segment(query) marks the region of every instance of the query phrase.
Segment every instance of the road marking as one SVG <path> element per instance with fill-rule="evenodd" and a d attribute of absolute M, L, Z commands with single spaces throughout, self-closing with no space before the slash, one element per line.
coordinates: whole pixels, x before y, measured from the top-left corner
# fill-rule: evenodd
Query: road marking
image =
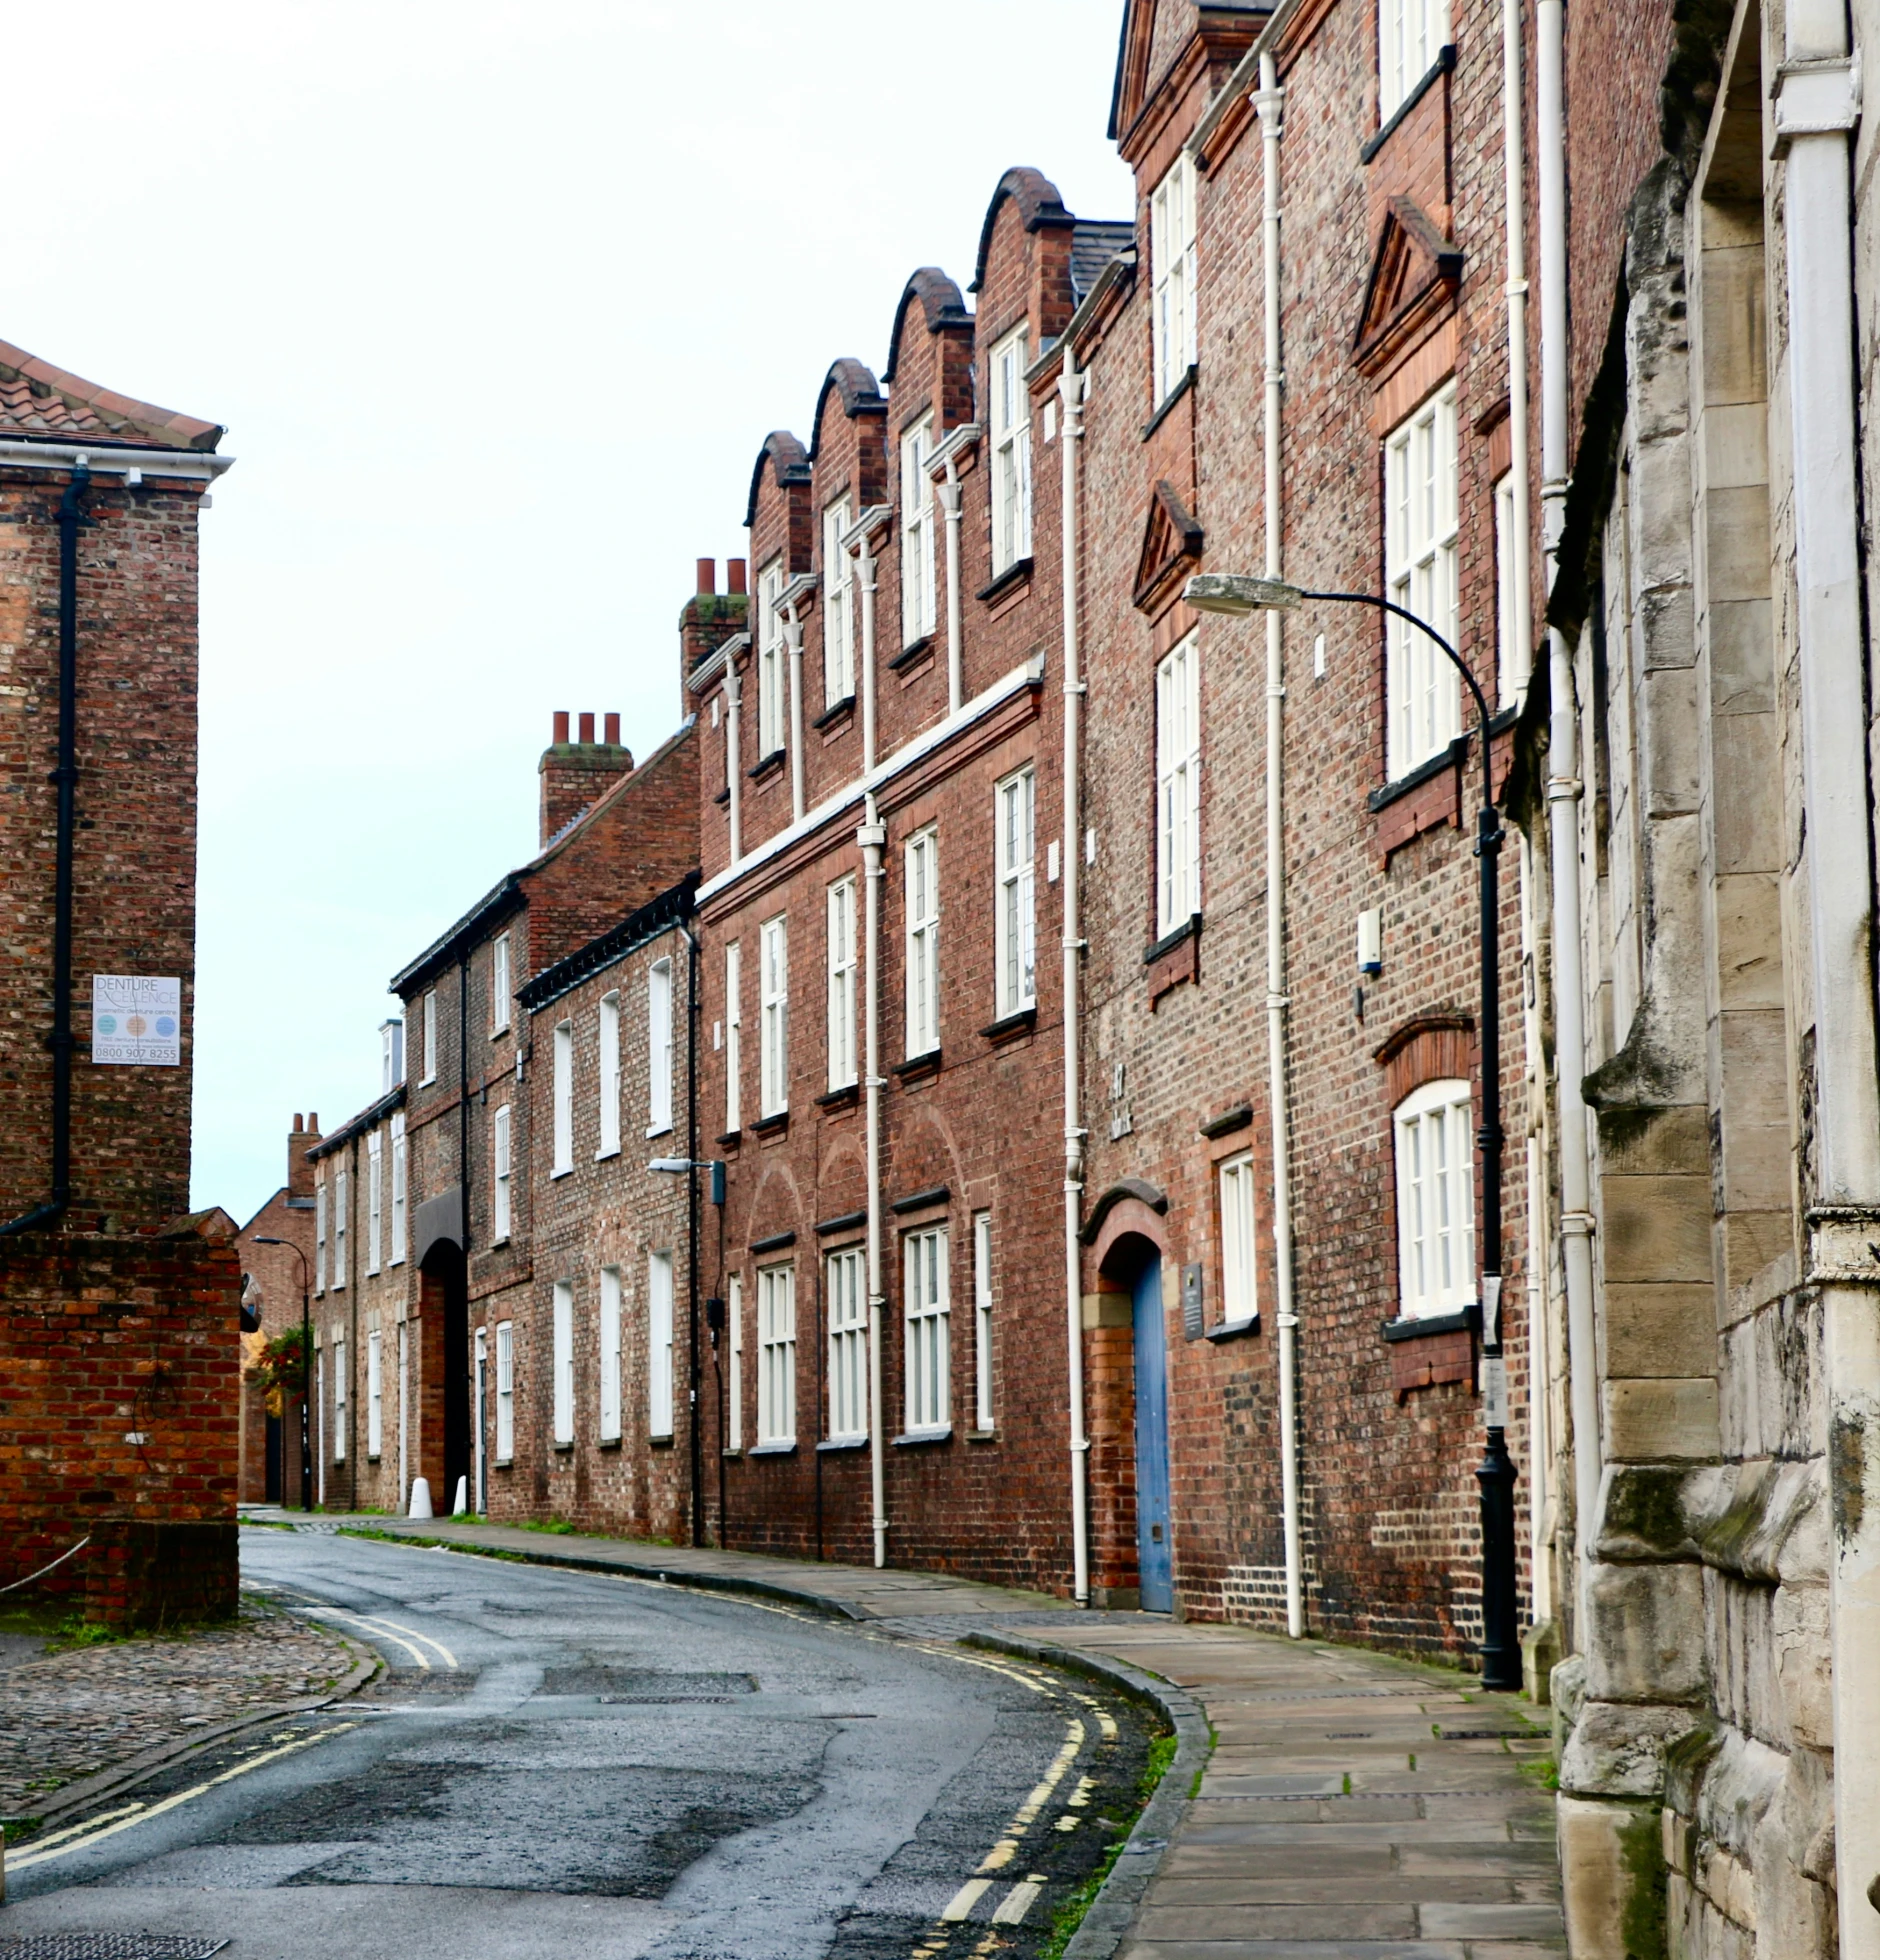
<path fill-rule="evenodd" d="M 980 1875 L 999 1871 L 1012 1861 L 1024 1835 L 1076 1759 L 1087 1733 L 1081 1720 L 1073 1716 L 1067 1728 L 1066 1739 L 1045 1775 L 1013 1817 L 1004 1836 L 992 1847 L 978 1868 Z"/>
<path fill-rule="evenodd" d="M 991 1881 L 985 1878 L 974 1878 L 962 1885 L 940 1916 L 942 1922 L 956 1922 L 965 1920 L 978 1901 L 990 1887 Z"/>
<path fill-rule="evenodd" d="M 109 1822 L 141 1812 L 146 1807 L 139 1801 L 86 1821 L 49 1834 L 36 1842 L 33 1848 L 36 1852 L 75 1836 L 91 1831 Z M 15 1869 L 19 1865 L 15 1859 Z"/>
<path fill-rule="evenodd" d="M 111 1813 L 118 1821 L 93 1820 L 92 1824 L 75 1828 L 90 1833 L 65 1843 L 34 1847 L 8 1861 L 11 1871 L 18 1872 L 86 1848 L 192 1800 L 241 1775 L 358 1726 L 350 1721 L 255 1755 L 200 1784 L 147 1807 L 137 1806 L 133 1814 Z"/>
<path fill-rule="evenodd" d="M 991 1919 L 991 1924 L 1014 1926 L 1021 1923 L 1043 1889 L 1044 1880 L 1029 1877 L 1026 1881 L 1016 1884 L 995 1909 Z"/>
<path fill-rule="evenodd" d="M 1036 1693 L 1050 1695 L 1054 1688 L 1048 1683 L 1030 1678 L 1014 1669 L 995 1662 L 961 1652 L 956 1646 L 935 1642 L 915 1642 L 914 1644 L 951 1659 L 999 1673 Z"/>
<path fill-rule="evenodd" d="M 390 1630 L 390 1623 L 377 1621 L 371 1617 L 323 1602 L 315 1602 L 302 1610 L 312 1617 L 328 1617 L 348 1620 L 401 1647 L 410 1655 L 419 1669 L 432 1671 L 432 1662 L 414 1642 Z M 454 1670 L 457 1662 L 446 1653 L 447 1664 Z M 439 1647 L 440 1653 L 447 1652 Z"/>
<path fill-rule="evenodd" d="M 442 1656 L 448 1668 L 456 1670 L 459 1664 L 450 1650 L 434 1638 L 402 1624 L 381 1618 L 377 1623 L 400 1634 L 406 1634 L 430 1647 Z"/>

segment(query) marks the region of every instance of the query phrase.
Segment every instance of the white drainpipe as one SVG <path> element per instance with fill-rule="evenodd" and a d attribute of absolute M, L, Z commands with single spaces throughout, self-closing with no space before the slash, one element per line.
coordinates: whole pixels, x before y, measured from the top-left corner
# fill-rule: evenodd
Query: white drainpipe
<path fill-rule="evenodd" d="M 1266 791 L 1267 863 L 1267 1005 L 1279 1349 L 1282 1498 L 1288 1633 L 1296 1639 L 1305 1633 L 1300 1509 L 1297 1394 L 1297 1328 L 1291 1195 L 1287 997 L 1285 993 L 1285 844 L 1283 824 L 1284 672 L 1281 614 L 1271 610 L 1265 614 L 1267 643 Z M 1279 164 L 1283 102 L 1274 55 L 1261 53 L 1259 90 L 1253 97 L 1263 137 L 1264 208 L 1263 219 L 1265 348 L 1264 485 L 1267 577 L 1282 577 L 1282 369 Z"/>
<path fill-rule="evenodd" d="M 726 722 L 726 750 L 728 803 L 728 841 L 730 863 L 735 864 L 741 859 L 741 751 L 739 721 L 741 689 L 734 658 L 727 654 L 724 687 Z"/>
<path fill-rule="evenodd" d="M 963 610 L 960 583 L 960 531 L 962 500 L 956 453 L 950 451 L 944 458 L 945 479 L 937 488 L 946 524 L 947 607 L 947 633 L 949 712 L 957 712 L 964 700 L 963 651 Z"/>
<path fill-rule="evenodd" d="M 870 1463 L 875 1567 L 885 1567 L 887 1532 L 881 1345 L 884 1298 L 881 1265 L 881 1190 L 880 1103 L 883 1081 L 879 1073 L 879 931 L 885 833 L 872 792 L 865 803 L 865 820 L 856 833 L 864 864 L 866 985 L 864 1019 L 864 1075 L 866 1106 L 867 1251 Z"/>
<path fill-rule="evenodd" d="M 1080 671 L 1078 557 L 1078 464 L 1085 382 L 1067 337 L 1058 381 L 1063 407 L 1062 464 L 1062 610 L 1064 654 L 1062 952 L 1065 1179 L 1064 1184 L 1064 1236 L 1074 1599 L 1079 1606 L 1089 1604 L 1088 1466 L 1082 1326 L 1080 1225 L 1085 1132 L 1080 1122 L 1080 911 L 1079 907 L 1080 709 L 1085 687 Z"/>
<path fill-rule="evenodd" d="M 1585 1593 L 1602 1470 L 1587 1117 L 1581 1090 L 1586 1069 L 1583 978 L 1578 736 L 1572 656 L 1563 631 L 1550 627 L 1549 848 L 1552 891 L 1557 1134 L 1560 1166 L 1562 1259 L 1566 1290 L 1570 1405 L 1573 1433 L 1578 1599 L 1574 1645 L 1583 1650 L 1586 1620 Z M 1537 171 L 1540 226 L 1543 530 L 1547 589 L 1553 587 L 1567 484 L 1569 357 L 1567 298 L 1566 165 L 1563 95 L 1564 0 L 1537 0 Z"/>
<path fill-rule="evenodd" d="M 865 775 L 873 770 L 876 756 L 875 646 L 876 563 L 870 536 L 864 533 L 856 550 L 856 574 L 861 593 L 862 644 L 861 653 L 861 674 L 862 768 Z"/>
<path fill-rule="evenodd" d="M 1815 1045 L 1816 1182 L 1809 1228 L 1809 1274 L 1822 1298 L 1833 1542 L 1830 1595 L 1839 1950 L 1843 1960 L 1880 1960 L 1880 1913 L 1871 1902 L 1880 1873 L 1880 1604 L 1880 1314 L 1876 1314 L 1876 1223 L 1880 1221 L 1880 1092 L 1872 970 L 1873 836 L 1858 521 L 1860 502 L 1849 146 L 1860 112 L 1859 62 L 1841 0 L 1790 0 L 1785 12 L 1785 58 L 1773 86 L 1777 154 L 1786 156 L 1785 221 L 1797 610 Z"/>
<path fill-rule="evenodd" d="M 802 703 L 803 633 L 794 600 L 785 603 L 784 623 L 789 663 L 791 784 L 792 788 L 792 821 L 800 821 L 804 814 L 805 801 Z"/>

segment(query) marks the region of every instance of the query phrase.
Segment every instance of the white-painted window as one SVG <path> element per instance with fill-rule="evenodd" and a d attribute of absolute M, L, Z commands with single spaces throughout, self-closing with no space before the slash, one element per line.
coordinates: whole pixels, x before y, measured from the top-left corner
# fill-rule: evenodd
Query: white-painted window
<path fill-rule="evenodd" d="M 381 1131 L 375 1129 L 367 1139 L 367 1223 L 366 1272 L 368 1276 L 377 1274 L 381 1267 L 383 1212 L 383 1140 Z"/>
<path fill-rule="evenodd" d="M 828 1089 L 833 1092 L 853 1086 L 857 1080 L 856 1041 L 856 936 L 857 880 L 850 875 L 829 886 L 827 894 L 827 1015 Z"/>
<path fill-rule="evenodd" d="M 673 967 L 670 958 L 655 961 L 648 970 L 648 1043 L 649 1117 L 647 1135 L 651 1137 L 670 1131 L 673 1121 L 674 1008 L 673 991 Z"/>
<path fill-rule="evenodd" d="M 1196 359 L 1195 284 L 1196 271 L 1195 172 L 1192 159 L 1184 150 L 1151 196 L 1152 334 L 1155 402 L 1159 405 L 1179 385 Z"/>
<path fill-rule="evenodd" d="M 997 884 L 995 925 L 996 1009 L 1001 1018 L 1035 1005 L 1035 772 L 1027 766 L 995 786 L 995 860 Z"/>
<path fill-rule="evenodd" d="M 407 1256 L 408 1234 L 409 1151 L 405 1112 L 394 1113 L 391 1123 L 391 1200 L 390 1265 L 403 1264 Z"/>
<path fill-rule="evenodd" d="M 574 1438 L 574 1289 L 571 1281 L 554 1282 L 552 1314 L 552 1397 L 553 1441 L 557 1444 L 571 1443 Z"/>
<path fill-rule="evenodd" d="M 1459 641 L 1456 387 L 1452 381 L 1385 439 L 1385 594 L 1456 646 Z M 1459 681 L 1452 663 L 1425 632 L 1387 614 L 1388 775 L 1395 780 L 1443 751 L 1460 731 Z"/>
<path fill-rule="evenodd" d="M 727 1393 L 727 1429 L 726 1446 L 733 1451 L 743 1448 L 743 1288 L 741 1275 L 731 1275 L 727 1283 L 727 1311 L 729 1359 Z"/>
<path fill-rule="evenodd" d="M 401 1019 L 393 1018 L 381 1024 L 381 1094 L 388 1093 L 405 1080 L 404 1026 Z"/>
<path fill-rule="evenodd" d="M 975 1425 L 982 1433 L 994 1429 L 992 1330 L 993 1287 L 992 1270 L 992 1219 L 989 1210 L 974 1214 L 975 1396 Z"/>
<path fill-rule="evenodd" d="M 854 609 L 853 560 L 840 542 L 854 521 L 851 500 L 846 495 L 824 508 L 822 524 L 825 707 L 855 696 Z"/>
<path fill-rule="evenodd" d="M 332 1284 L 335 1290 L 344 1288 L 349 1278 L 349 1252 L 350 1174 L 341 1169 L 336 1175 L 334 1185 L 333 1275 Z"/>
<path fill-rule="evenodd" d="M 796 1435 L 794 1269 L 787 1264 L 758 1269 L 758 1440 L 760 1444 L 793 1442 Z"/>
<path fill-rule="evenodd" d="M 831 1440 L 856 1440 L 866 1435 L 868 1428 L 867 1375 L 867 1326 L 863 1252 L 858 1246 L 831 1252 L 826 1263 L 830 1429 Z"/>
<path fill-rule="evenodd" d="M 1157 899 L 1158 937 L 1174 931 L 1201 909 L 1200 802 L 1200 700 L 1198 643 L 1192 633 L 1160 663 L 1157 669 Z"/>
<path fill-rule="evenodd" d="M 946 1228 L 937 1227 L 904 1235 L 906 1354 L 906 1427 L 910 1433 L 944 1427 L 950 1420 L 949 1296 Z"/>
<path fill-rule="evenodd" d="M 618 1441 L 622 1434 L 621 1366 L 623 1305 L 621 1273 L 617 1267 L 607 1266 L 600 1272 L 599 1370 L 598 1399 L 599 1439 L 603 1442 Z"/>
<path fill-rule="evenodd" d="M 514 1458 L 514 1354 L 513 1323 L 506 1321 L 496 1325 L 496 1421 L 495 1456 L 498 1463 L 507 1463 Z"/>
<path fill-rule="evenodd" d="M 347 1459 L 347 1440 L 349 1383 L 347 1365 L 347 1345 L 344 1335 L 336 1331 L 333 1338 L 333 1367 L 334 1371 L 333 1408 L 334 1431 L 333 1458 L 337 1464 Z"/>
<path fill-rule="evenodd" d="M 737 941 L 727 945 L 725 955 L 726 1014 L 725 1063 L 726 1081 L 725 1131 L 734 1135 L 741 1129 L 741 946 Z"/>
<path fill-rule="evenodd" d="M 376 1329 L 367 1334 L 367 1381 L 368 1427 L 367 1446 L 369 1459 L 376 1459 L 381 1455 L 383 1442 L 383 1373 L 382 1334 Z"/>
<path fill-rule="evenodd" d="M 512 1171 L 513 1163 L 510 1104 L 503 1104 L 493 1113 L 491 1154 L 493 1177 L 492 1210 L 492 1242 L 500 1244 L 509 1239 L 512 1228 Z"/>
<path fill-rule="evenodd" d="M 905 852 L 906 956 L 905 963 L 906 1007 L 906 1053 L 910 1058 L 930 1053 L 940 1045 L 939 962 L 940 910 L 938 888 L 937 831 L 930 827 L 908 840 Z"/>
<path fill-rule="evenodd" d="M 609 991 L 599 1002 L 597 1046 L 598 1074 L 597 1097 L 598 1139 L 596 1159 L 616 1155 L 620 1148 L 620 997 L 617 991 Z"/>
<path fill-rule="evenodd" d="M 992 469 L 992 573 L 996 577 L 1032 553 L 1031 429 L 1025 372 L 1028 362 L 1028 332 L 1021 326 L 998 343 L 990 356 L 989 380 Z"/>
<path fill-rule="evenodd" d="M 901 585 L 903 646 L 911 646 L 934 633 L 936 617 L 935 499 L 927 465 L 933 448 L 934 419 L 930 410 L 902 434 L 900 448 L 901 476 Z"/>
<path fill-rule="evenodd" d="M 328 1190 L 324 1178 L 316 1178 L 315 1193 L 315 1256 L 313 1268 L 313 1291 L 316 1296 L 326 1291 L 327 1259 L 329 1236 Z"/>
<path fill-rule="evenodd" d="M 783 1113 L 788 1107 L 788 970 L 786 917 L 779 915 L 760 926 L 760 1117 Z"/>
<path fill-rule="evenodd" d="M 648 1254 L 648 1360 L 647 1369 L 649 1434 L 656 1437 L 671 1437 L 674 1427 L 674 1256 L 666 1250 Z"/>
<path fill-rule="evenodd" d="M 1407 1317 L 1456 1312 L 1476 1299 L 1470 1085 L 1463 1080 L 1440 1080 L 1423 1085 L 1399 1104 L 1394 1114 L 1400 1265 L 1400 1313 Z"/>
<path fill-rule="evenodd" d="M 1258 1314 L 1257 1255 L 1255 1232 L 1254 1162 L 1250 1153 L 1242 1153 L 1222 1163 L 1219 1173 L 1220 1204 L 1222 1315 L 1226 1324 L 1249 1322 Z"/>
<path fill-rule="evenodd" d="M 558 1177 L 572 1172 L 574 1166 L 573 1079 L 574 1047 L 572 1021 L 562 1021 L 553 1030 L 552 1053 L 552 1140 L 553 1150 L 552 1175 Z"/>
<path fill-rule="evenodd" d="M 511 1013 L 511 936 L 506 932 L 498 935 L 492 944 L 490 977 L 491 993 L 491 1032 L 493 1036 L 509 1029 Z"/>
<path fill-rule="evenodd" d="M 1519 663 L 1516 628 L 1519 606 L 1527 600 L 1517 589 L 1514 556 L 1516 513 L 1513 471 L 1504 473 L 1493 486 L 1493 509 L 1497 575 L 1498 707 L 1511 706 L 1530 677 Z"/>
<path fill-rule="evenodd" d="M 757 667 L 758 757 L 760 761 L 785 747 L 788 664 L 780 597 L 785 580 L 780 557 L 763 567 L 758 580 L 758 646 Z"/>
<path fill-rule="evenodd" d="M 434 989 L 426 992 L 422 998 L 422 1019 L 423 1062 L 420 1086 L 427 1085 L 436 1081 L 439 1067 L 439 1044 L 437 994 Z"/>
<path fill-rule="evenodd" d="M 1449 32 L 1447 0 L 1379 0 L 1379 126 L 1388 121 L 1435 64 Z"/>

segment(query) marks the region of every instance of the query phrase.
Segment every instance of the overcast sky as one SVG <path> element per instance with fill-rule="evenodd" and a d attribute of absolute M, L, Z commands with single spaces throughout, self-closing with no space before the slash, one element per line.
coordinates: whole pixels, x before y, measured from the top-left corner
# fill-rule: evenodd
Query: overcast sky
<path fill-rule="evenodd" d="M 1080 216 L 1128 217 L 1130 181 L 1104 137 L 1122 0 L 873 1 L 453 0 L 104 0 L 12 14 L 4 145 L 12 181 L 2 338 L 108 387 L 227 425 L 231 469 L 202 520 L 202 714 L 194 1192 L 245 1220 L 282 1181 L 291 1114 L 314 1108 L 329 1129 L 375 1095 L 386 979 L 535 846 L 537 763 L 555 709 L 621 710 L 628 745 L 645 755 L 680 717 L 675 624 L 697 557 L 743 555 L 743 506 L 756 447 L 773 426 L 803 435 L 829 361 L 853 354 L 880 372 L 895 299 L 913 268 L 936 262 L 967 286 L 985 205 L 1006 166 L 1041 167 Z"/>

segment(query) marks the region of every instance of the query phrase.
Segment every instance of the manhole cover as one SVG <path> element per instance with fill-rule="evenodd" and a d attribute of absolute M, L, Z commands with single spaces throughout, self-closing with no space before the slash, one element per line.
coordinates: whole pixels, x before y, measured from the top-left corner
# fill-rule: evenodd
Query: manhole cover
<path fill-rule="evenodd" d="M 720 1672 L 671 1672 L 589 1665 L 547 1669 L 542 1688 L 543 1694 L 593 1696 L 610 1703 L 674 1703 L 721 1702 L 757 1692 L 757 1681 L 751 1674 Z"/>
<path fill-rule="evenodd" d="M 130 1933 L 62 1933 L 16 1937 L 0 1935 L 0 1960 L 206 1960 L 228 1945 L 228 1940 L 134 1932 Z"/>

